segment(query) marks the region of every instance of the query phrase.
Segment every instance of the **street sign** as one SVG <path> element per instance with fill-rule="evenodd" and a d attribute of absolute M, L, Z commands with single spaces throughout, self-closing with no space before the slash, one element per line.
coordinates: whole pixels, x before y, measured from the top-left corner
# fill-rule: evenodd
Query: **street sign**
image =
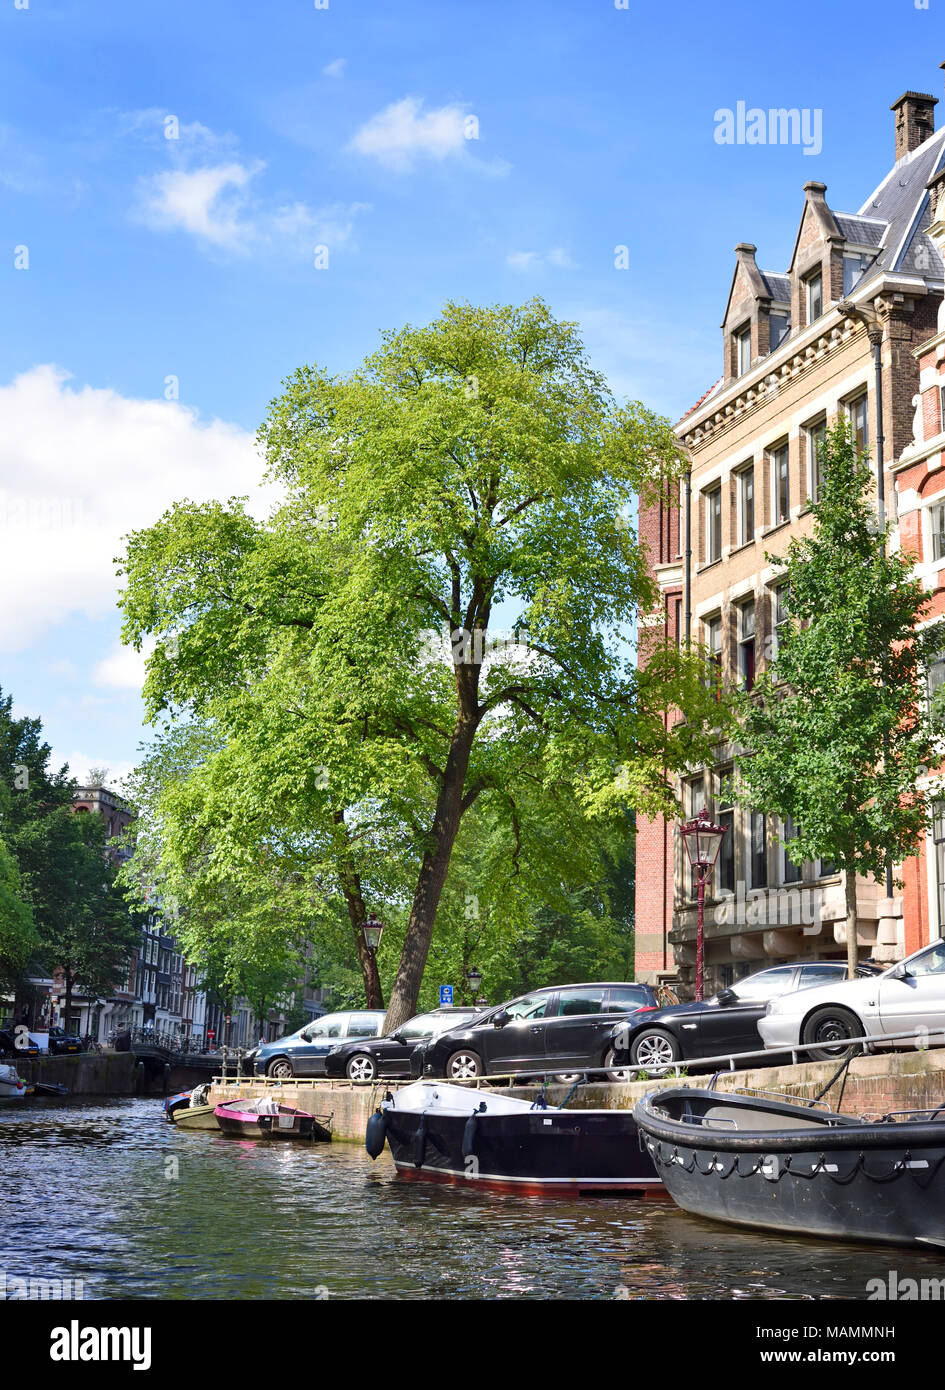
<path fill-rule="evenodd" d="M 451 1006 L 453 1003 L 453 987 L 448 985 L 441 985 L 439 991 L 439 1001 L 441 1006 Z"/>

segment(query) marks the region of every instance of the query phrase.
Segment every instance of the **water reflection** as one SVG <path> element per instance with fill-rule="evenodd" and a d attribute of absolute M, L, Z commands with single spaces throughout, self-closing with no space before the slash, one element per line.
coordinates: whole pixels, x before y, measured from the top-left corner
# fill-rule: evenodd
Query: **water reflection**
<path fill-rule="evenodd" d="M 857 1247 L 741 1232 L 686 1216 L 669 1203 L 610 1198 L 569 1201 L 501 1196 L 480 1191 L 398 1180 L 386 1155 L 374 1165 L 359 1146 L 272 1144 L 182 1132 L 166 1124 L 154 1099 L 86 1103 L 39 1100 L 0 1110 L 0 1261 L 8 1276 L 83 1279 L 87 1298 L 219 1299 L 353 1297 L 424 1299 L 755 1299 L 864 1298 L 867 1280 L 897 1269 L 900 1278 L 943 1277 L 942 1258 L 906 1250 Z"/>

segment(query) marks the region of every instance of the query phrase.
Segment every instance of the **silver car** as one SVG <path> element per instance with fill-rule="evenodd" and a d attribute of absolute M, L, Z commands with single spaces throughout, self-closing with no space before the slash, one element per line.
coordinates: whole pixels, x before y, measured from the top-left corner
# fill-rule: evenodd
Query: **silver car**
<path fill-rule="evenodd" d="M 879 975 L 810 988 L 772 999 L 757 1025 L 766 1048 L 783 1052 L 799 1045 L 813 1045 L 806 1056 L 823 1061 L 843 1057 L 850 1051 L 843 1042 L 856 1037 L 869 1037 L 874 1047 L 920 1047 L 945 1044 L 945 940 L 941 940 L 913 954 Z M 893 1041 L 896 1034 L 910 1035 Z"/>

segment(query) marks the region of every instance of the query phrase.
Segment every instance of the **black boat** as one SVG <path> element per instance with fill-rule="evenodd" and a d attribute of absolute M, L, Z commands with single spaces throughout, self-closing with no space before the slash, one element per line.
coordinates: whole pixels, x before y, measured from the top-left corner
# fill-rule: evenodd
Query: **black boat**
<path fill-rule="evenodd" d="M 676 1203 L 690 1213 L 726 1222 L 790 1233 L 866 1242 L 945 1247 L 945 1110 L 898 1112 L 872 1122 L 783 1098 L 675 1087 L 648 1094 L 633 1111 L 655 1167 Z"/>
<path fill-rule="evenodd" d="M 547 1194 L 572 1196 L 594 1192 L 663 1193 L 663 1187 L 641 1142 L 630 1110 L 550 1109 L 541 1096 L 535 1103 L 487 1091 L 425 1080 L 388 1095 L 367 1126 L 366 1148 L 375 1159 L 387 1141 L 400 1176 L 469 1184 L 521 1195 Z"/>

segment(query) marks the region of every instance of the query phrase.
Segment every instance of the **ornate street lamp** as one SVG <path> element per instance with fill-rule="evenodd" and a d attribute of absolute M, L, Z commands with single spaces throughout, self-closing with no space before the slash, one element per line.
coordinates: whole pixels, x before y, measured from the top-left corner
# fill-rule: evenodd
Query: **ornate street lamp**
<path fill-rule="evenodd" d="M 481 972 L 477 967 L 473 966 L 466 973 L 466 978 L 474 1005 L 479 1002 L 479 993 L 481 986 L 483 977 Z"/>
<path fill-rule="evenodd" d="M 696 817 L 680 826 L 680 832 L 690 866 L 696 875 L 698 900 L 696 975 L 696 1001 L 702 1001 L 704 980 L 704 906 L 705 884 L 716 863 L 727 827 L 714 824 L 710 821 L 707 810 L 703 808 Z"/>
<path fill-rule="evenodd" d="M 384 929 L 384 925 L 377 917 L 376 913 L 371 911 L 363 928 L 363 932 L 366 946 L 372 956 L 376 955 Z"/>

